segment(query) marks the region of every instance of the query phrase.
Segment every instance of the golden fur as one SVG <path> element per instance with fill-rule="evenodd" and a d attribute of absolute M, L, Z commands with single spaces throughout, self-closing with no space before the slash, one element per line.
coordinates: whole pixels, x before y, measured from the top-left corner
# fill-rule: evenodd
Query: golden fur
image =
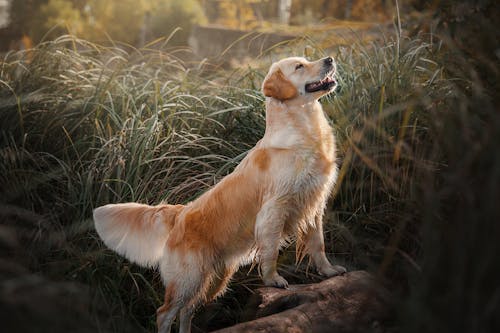
<path fill-rule="evenodd" d="M 262 87 L 266 100 L 266 130 L 264 136 L 232 173 L 194 201 L 184 205 L 163 205 L 151 206 L 132 203 L 105 205 L 94 210 L 95 225 L 100 236 L 109 247 L 140 265 L 159 266 L 166 287 L 164 303 L 157 311 L 158 332 L 169 332 L 173 321 L 179 313 L 181 332 L 189 332 L 191 319 L 196 307 L 213 299 L 223 293 L 231 277 L 239 266 L 257 260 L 264 283 L 270 286 L 287 287 L 287 281 L 277 273 L 276 264 L 280 246 L 287 240 L 297 239 L 298 260 L 308 254 L 320 274 L 331 276 L 345 272 L 344 267 L 331 265 L 325 255 L 322 228 L 323 212 L 337 174 L 334 136 L 318 101 L 319 97 L 334 89 L 335 64 L 330 57 L 313 62 L 295 57 L 282 60 L 272 65 Z"/>

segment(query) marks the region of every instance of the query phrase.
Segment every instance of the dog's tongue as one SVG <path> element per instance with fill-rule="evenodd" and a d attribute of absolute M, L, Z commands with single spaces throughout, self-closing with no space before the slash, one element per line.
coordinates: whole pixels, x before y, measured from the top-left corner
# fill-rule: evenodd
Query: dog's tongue
<path fill-rule="evenodd" d="M 306 85 L 307 90 L 312 91 L 320 90 L 323 86 L 334 82 L 333 78 L 329 76 L 326 77 L 320 81 L 310 83 Z"/>
<path fill-rule="evenodd" d="M 318 89 L 322 84 L 322 82 L 320 81 L 316 82 L 310 83 L 306 86 L 308 86 L 308 89 L 313 90 Z"/>

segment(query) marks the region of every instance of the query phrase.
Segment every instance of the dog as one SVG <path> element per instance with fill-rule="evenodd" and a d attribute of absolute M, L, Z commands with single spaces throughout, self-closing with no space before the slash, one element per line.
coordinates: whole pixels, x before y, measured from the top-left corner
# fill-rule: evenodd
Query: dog
<path fill-rule="evenodd" d="M 329 277 L 347 272 L 343 266 L 332 266 L 325 255 L 322 219 L 327 200 L 337 177 L 337 169 L 334 136 L 318 99 L 336 89 L 336 66 L 333 58 L 327 57 L 314 62 L 298 57 L 291 57 L 273 63 L 261 86 L 266 99 L 266 126 L 264 136 L 231 173 L 197 199 L 185 205 L 160 204 L 155 206 L 133 203 L 110 204 L 94 209 L 93 216 L 97 232 L 107 246 L 135 263 L 145 266 L 158 266 L 165 286 L 164 304 L 157 310 L 158 332 L 170 332 L 170 327 L 178 315 L 180 333 L 190 332 L 192 317 L 197 307 L 223 294 L 232 276 L 241 265 L 257 262 L 265 285 L 286 289 L 288 283 L 277 271 L 277 260 L 280 248 L 290 240 L 296 240 L 297 258 L 299 262 L 308 254 L 319 274 Z"/>

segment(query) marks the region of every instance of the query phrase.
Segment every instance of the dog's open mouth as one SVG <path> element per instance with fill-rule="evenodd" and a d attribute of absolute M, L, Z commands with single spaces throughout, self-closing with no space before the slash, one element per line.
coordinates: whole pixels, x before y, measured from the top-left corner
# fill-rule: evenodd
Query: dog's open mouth
<path fill-rule="evenodd" d="M 319 91 L 323 91 L 330 90 L 335 84 L 336 86 L 336 82 L 333 76 L 333 72 L 331 72 L 326 75 L 322 80 L 308 83 L 305 86 L 305 88 L 306 92 L 311 93 Z"/>

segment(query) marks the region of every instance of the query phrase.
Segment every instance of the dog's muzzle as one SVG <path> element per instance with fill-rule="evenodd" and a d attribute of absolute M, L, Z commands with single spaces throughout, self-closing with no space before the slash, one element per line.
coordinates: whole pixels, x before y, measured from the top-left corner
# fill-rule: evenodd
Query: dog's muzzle
<path fill-rule="evenodd" d="M 323 67 L 322 74 L 323 78 L 321 80 L 312 82 L 306 84 L 305 87 L 306 92 L 311 93 L 319 91 L 328 91 L 332 89 L 337 83 L 335 79 L 334 80 L 335 70 L 334 61 L 332 57 L 327 57 L 322 60 L 323 62 Z"/>

